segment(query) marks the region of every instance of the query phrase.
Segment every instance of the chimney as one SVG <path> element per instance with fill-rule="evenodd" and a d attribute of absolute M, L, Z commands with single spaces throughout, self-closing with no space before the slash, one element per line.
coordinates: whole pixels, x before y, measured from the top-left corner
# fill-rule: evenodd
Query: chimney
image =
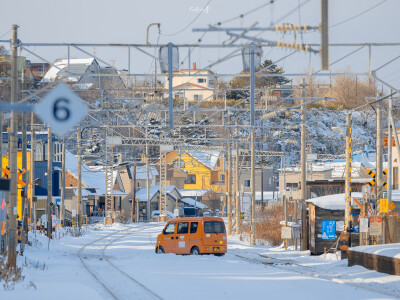
<path fill-rule="evenodd" d="M 194 62 L 193 65 L 193 69 L 196 70 L 197 69 L 196 66 L 196 62 Z"/>

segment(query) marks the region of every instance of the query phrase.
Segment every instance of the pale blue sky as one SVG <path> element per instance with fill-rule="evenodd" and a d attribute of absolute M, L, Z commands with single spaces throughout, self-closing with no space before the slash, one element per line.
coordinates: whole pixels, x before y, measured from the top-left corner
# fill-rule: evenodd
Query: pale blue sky
<path fill-rule="evenodd" d="M 169 34 L 178 32 L 192 21 L 209 0 L 150 0 L 144 1 L 122 0 L 107 1 L 101 0 L 71 0 L 67 1 L 53 0 L 14 0 L 2 3 L 2 16 L 0 20 L 0 36 L 4 35 L 1 39 L 9 39 L 10 33 L 6 34 L 14 23 L 19 25 L 19 37 L 24 42 L 76 42 L 99 43 L 145 43 L 146 29 L 147 25 L 154 22 L 161 22 L 161 34 Z M 397 32 L 400 27 L 400 18 L 396 15 L 400 8 L 400 0 L 386 0 L 380 5 L 359 17 L 344 24 L 330 29 L 330 43 L 351 42 L 400 42 Z M 225 26 L 248 26 L 258 21 L 260 26 L 268 26 L 301 3 L 307 3 L 286 18 L 283 22 L 298 23 L 312 25 L 320 25 L 320 0 L 275 0 L 274 5 L 269 5 L 249 15 L 225 24 Z M 180 34 L 169 37 L 161 35 L 158 43 L 196 43 L 201 34 L 191 32 L 192 27 L 204 27 L 239 15 L 270 1 L 254 0 L 250 1 L 236 0 L 225 1 L 219 0 L 211 0 L 206 11 L 187 29 Z M 381 2 L 381 0 L 330 0 L 330 26 L 347 19 Z M 110 63 L 114 60 L 117 67 L 127 68 L 127 49 L 108 49 L 87 47 L 87 51 L 93 53 Z M 349 67 L 354 71 L 368 71 L 368 49 L 363 49 L 355 55 L 332 67 L 333 72 Z M 193 51 L 192 61 L 196 61 L 199 67 L 203 67 L 233 50 L 220 49 Z M 288 72 L 301 72 L 308 68 L 309 56 L 303 53 L 294 55 L 279 64 Z M 153 71 L 152 62 L 137 51 L 132 51 L 131 72 L 138 73 Z M 373 51 L 373 67 L 375 68 L 399 54 L 399 47 L 377 49 Z M 57 58 L 66 57 L 67 53 L 66 48 L 45 47 L 31 47 L 32 51 L 52 61 Z M 240 72 L 242 66 L 241 59 L 237 57 L 212 69 L 217 72 L 230 73 Z M 387 67 L 380 72 L 380 76 L 394 83 L 400 83 L 399 62 Z M 203 43 L 220 43 L 228 39 L 225 33 L 206 33 Z M 275 60 L 289 53 L 289 50 L 263 48 L 265 57 Z M 330 62 L 332 62 L 356 48 L 330 48 Z M 320 37 L 318 32 L 304 34 L 303 38 L 305 42 L 320 42 Z M 266 31 L 260 36 L 272 40 L 280 39 L 281 35 Z M 150 33 L 150 41 L 156 44 L 158 34 L 155 26 Z M 318 56 L 313 55 L 313 68 L 318 70 L 320 64 Z M 84 57 L 84 55 L 72 50 L 72 57 Z M 187 50 L 182 50 L 180 54 L 181 61 L 187 54 Z M 38 60 L 24 52 L 33 62 Z M 292 36 L 287 35 L 284 40 L 290 41 Z"/>

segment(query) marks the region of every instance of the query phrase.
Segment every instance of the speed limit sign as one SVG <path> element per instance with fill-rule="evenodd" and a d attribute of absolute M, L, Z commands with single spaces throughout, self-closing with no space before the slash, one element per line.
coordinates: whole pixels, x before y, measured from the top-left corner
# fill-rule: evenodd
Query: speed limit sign
<path fill-rule="evenodd" d="M 68 86 L 63 83 L 60 83 L 45 96 L 35 107 L 34 112 L 46 123 L 47 123 L 55 134 L 60 137 L 64 136 L 72 127 L 79 123 L 82 118 L 87 114 L 88 109 L 83 100 L 72 91 Z"/>

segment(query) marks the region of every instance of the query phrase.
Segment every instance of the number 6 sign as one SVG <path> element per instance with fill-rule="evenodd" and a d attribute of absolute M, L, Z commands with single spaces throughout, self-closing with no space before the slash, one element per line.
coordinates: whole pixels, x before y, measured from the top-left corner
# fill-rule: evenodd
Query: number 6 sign
<path fill-rule="evenodd" d="M 79 123 L 82 118 L 86 115 L 88 110 L 87 107 L 80 97 L 79 97 L 68 87 L 64 83 L 60 83 L 45 96 L 40 103 L 35 106 L 34 112 L 46 123 L 50 126 L 52 130 L 57 136 L 62 137 L 74 126 Z"/>

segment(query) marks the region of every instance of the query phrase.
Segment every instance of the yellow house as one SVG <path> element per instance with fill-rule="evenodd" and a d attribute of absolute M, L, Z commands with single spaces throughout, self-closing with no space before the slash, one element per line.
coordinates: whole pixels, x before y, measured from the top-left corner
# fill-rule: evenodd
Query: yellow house
<path fill-rule="evenodd" d="M 21 193 L 22 187 L 18 182 L 17 206 L 18 221 L 22 219 L 22 200 Z M 22 151 L 19 150 L 17 153 L 17 168 L 21 170 L 22 170 Z M 31 163 L 30 160 L 31 158 L 30 151 L 27 151 L 27 172 L 29 175 Z M 9 163 L 8 162 L 8 155 L 2 157 L 2 163 L 3 169 L 7 167 L 8 167 Z M 29 180 L 27 184 L 28 197 L 30 197 L 30 190 L 28 187 Z M 2 175 L 4 179 L 6 177 L 3 171 Z M 22 176 L 18 178 L 22 179 Z"/>
<path fill-rule="evenodd" d="M 172 151 L 167 156 L 167 163 L 176 165 L 177 167 L 180 164 L 181 169 L 187 172 L 187 179 L 185 180 L 184 189 L 210 189 L 216 192 L 227 193 L 227 188 L 226 181 L 227 171 L 224 167 L 224 160 L 220 151 L 182 151 L 180 156 L 178 151 Z"/>

